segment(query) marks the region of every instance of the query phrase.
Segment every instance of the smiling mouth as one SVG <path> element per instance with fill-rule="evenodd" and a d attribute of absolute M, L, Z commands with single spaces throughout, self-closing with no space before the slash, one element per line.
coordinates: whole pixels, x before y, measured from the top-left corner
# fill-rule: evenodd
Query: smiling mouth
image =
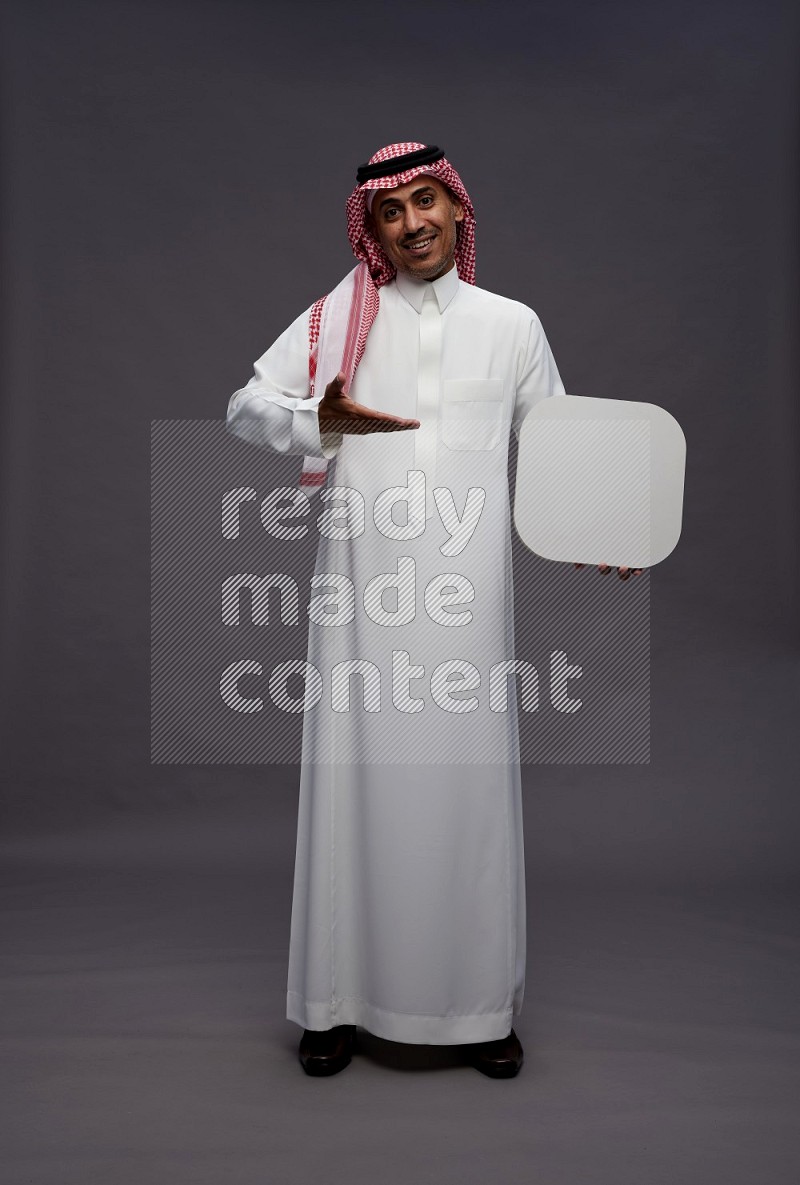
<path fill-rule="evenodd" d="M 417 253 L 421 254 L 428 250 L 434 241 L 436 236 L 432 235 L 420 240 L 405 245 L 404 249 L 412 253 Z"/>

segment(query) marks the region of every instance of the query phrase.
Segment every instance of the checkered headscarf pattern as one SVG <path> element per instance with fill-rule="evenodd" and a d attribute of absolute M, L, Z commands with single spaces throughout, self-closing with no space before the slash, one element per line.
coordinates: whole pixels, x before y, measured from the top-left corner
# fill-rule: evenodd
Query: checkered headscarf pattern
<path fill-rule="evenodd" d="M 345 374 L 345 390 L 349 390 L 366 345 L 367 336 L 377 314 L 379 306 L 379 296 L 378 291 L 371 279 L 365 265 L 359 264 L 355 272 L 352 300 L 343 345 L 343 351 L 340 369 Z M 309 376 L 311 397 L 315 392 L 315 381 L 319 352 L 319 342 L 326 296 L 319 299 L 312 307 L 309 318 Z"/>
<path fill-rule="evenodd" d="M 323 296 L 316 301 L 311 309 L 309 320 L 309 374 L 311 395 L 314 395 L 314 383 L 317 365 L 317 343 L 319 338 L 323 308 L 327 297 Z"/>
<path fill-rule="evenodd" d="M 363 354 L 368 334 L 379 308 L 379 288 L 394 278 L 396 270 L 369 229 L 366 217 L 368 191 L 393 188 L 407 183 L 420 175 L 434 176 L 451 191 L 464 208 L 464 218 L 456 227 L 455 262 L 459 278 L 475 285 L 475 219 L 473 206 L 459 175 L 445 157 L 431 164 L 412 167 L 384 177 L 372 179 L 356 186 L 347 201 L 346 208 L 348 237 L 355 255 L 365 266 L 366 274 L 360 294 L 361 307 L 352 313 L 356 333 L 350 335 L 352 355 L 343 359 L 343 368 L 348 378 L 348 388 Z M 317 348 L 325 296 L 312 306 L 309 324 L 309 375 L 313 395 L 317 356 Z M 420 142 L 400 142 L 382 148 L 369 159 L 369 164 L 380 164 L 426 147 Z"/>
<path fill-rule="evenodd" d="M 367 264 L 376 289 L 395 278 L 396 270 L 367 226 L 365 214 L 367 195 L 370 190 L 388 189 L 405 184 L 423 174 L 435 177 L 451 191 L 464 208 L 464 220 L 457 224 L 455 260 L 459 278 L 471 284 L 475 284 L 475 219 L 473 206 L 459 175 L 445 157 L 431 164 L 416 166 L 392 175 L 368 180 L 353 190 L 346 204 L 348 235 L 355 257 Z M 369 164 L 382 164 L 394 158 L 425 148 L 424 144 L 416 142 L 402 142 L 383 147 L 370 158 Z"/>

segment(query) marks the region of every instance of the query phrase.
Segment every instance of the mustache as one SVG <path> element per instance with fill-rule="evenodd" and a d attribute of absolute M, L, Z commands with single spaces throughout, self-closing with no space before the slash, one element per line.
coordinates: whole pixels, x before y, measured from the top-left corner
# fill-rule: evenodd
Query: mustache
<path fill-rule="evenodd" d="M 435 237 L 436 233 L 435 231 L 430 230 L 428 231 L 418 232 L 412 235 L 405 236 L 405 237 L 402 241 L 402 246 L 423 239 Z"/>

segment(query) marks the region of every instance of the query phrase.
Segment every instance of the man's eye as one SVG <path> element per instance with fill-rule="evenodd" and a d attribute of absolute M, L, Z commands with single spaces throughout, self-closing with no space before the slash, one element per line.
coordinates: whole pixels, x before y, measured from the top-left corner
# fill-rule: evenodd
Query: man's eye
<path fill-rule="evenodd" d="M 431 195 L 425 195 L 420 199 L 420 204 L 432 204 L 434 200 Z"/>

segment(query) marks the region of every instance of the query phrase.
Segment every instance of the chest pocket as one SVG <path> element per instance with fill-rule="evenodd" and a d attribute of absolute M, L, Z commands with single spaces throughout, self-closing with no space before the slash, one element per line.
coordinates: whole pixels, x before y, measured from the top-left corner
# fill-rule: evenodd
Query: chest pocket
<path fill-rule="evenodd" d="M 458 451 L 487 451 L 495 448 L 499 444 L 503 419 L 503 382 L 498 379 L 481 379 L 477 380 L 444 380 L 441 413 L 441 440 L 447 448 Z"/>

